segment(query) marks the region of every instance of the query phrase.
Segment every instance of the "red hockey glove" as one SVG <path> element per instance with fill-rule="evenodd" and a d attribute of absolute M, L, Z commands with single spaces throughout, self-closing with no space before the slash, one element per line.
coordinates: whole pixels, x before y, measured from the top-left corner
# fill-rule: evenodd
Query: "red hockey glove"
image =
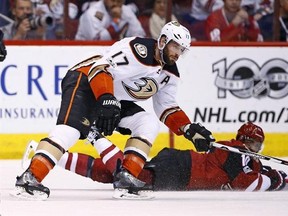
<path fill-rule="evenodd" d="M 112 134 L 114 130 L 118 125 L 120 121 L 120 113 L 121 105 L 119 101 L 111 94 L 105 94 L 101 96 L 100 96 L 98 100 L 100 107 L 98 108 L 96 114 L 97 112 L 96 126 L 102 134 L 102 131 L 106 137 L 108 135 L 112 135 Z"/>
<path fill-rule="evenodd" d="M 205 127 L 198 123 L 197 124 L 193 123 L 189 125 L 189 127 L 184 133 L 184 137 L 191 141 L 194 145 L 197 151 L 208 151 L 211 146 L 210 147 L 210 143 L 215 141 L 215 140 L 210 131 L 205 128 Z"/>
<path fill-rule="evenodd" d="M 278 171 L 274 169 L 272 169 L 267 172 L 263 173 L 265 175 L 269 177 L 271 181 L 271 183 L 270 187 L 266 190 L 271 191 L 276 191 L 281 190 L 285 187 L 286 183 L 285 179 L 287 175 L 284 171 Z"/>

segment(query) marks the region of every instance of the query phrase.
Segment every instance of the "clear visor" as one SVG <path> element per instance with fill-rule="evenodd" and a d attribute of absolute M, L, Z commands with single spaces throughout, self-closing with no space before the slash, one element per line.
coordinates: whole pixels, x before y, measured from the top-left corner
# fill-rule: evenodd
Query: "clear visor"
<path fill-rule="evenodd" d="M 175 52 L 180 55 L 183 55 L 188 49 L 182 46 L 176 42 L 172 40 L 170 42 L 170 45 L 171 43 L 170 47 L 173 52 Z"/>

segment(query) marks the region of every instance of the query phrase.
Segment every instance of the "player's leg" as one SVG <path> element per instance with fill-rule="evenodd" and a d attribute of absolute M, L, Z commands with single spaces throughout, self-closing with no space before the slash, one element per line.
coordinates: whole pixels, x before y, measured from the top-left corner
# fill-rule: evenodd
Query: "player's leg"
<path fill-rule="evenodd" d="M 159 128 L 159 121 L 155 115 L 142 111 L 130 116 L 128 116 L 122 119 L 119 124 L 119 127 L 124 128 L 129 128 L 131 132 L 131 137 L 127 140 L 126 145 L 124 149 L 124 157 L 122 167 L 116 171 L 114 185 L 115 188 L 127 188 L 138 187 L 140 188 L 145 186 L 145 182 L 137 181 L 136 177 L 137 178 L 142 170 L 147 159 L 153 142 L 158 134 Z"/>
<path fill-rule="evenodd" d="M 90 133 L 89 131 L 89 134 L 93 134 L 97 138 L 88 139 L 94 146 L 98 153 L 99 153 L 103 163 L 106 165 L 107 169 L 109 169 L 111 173 L 114 173 L 116 166 L 118 160 L 122 161 L 123 159 L 123 153 L 120 149 L 107 139 L 103 138 L 103 136 L 99 135 L 99 134 L 96 127 L 94 130 L 92 126 Z M 131 131 L 126 124 L 126 121 L 127 123 L 126 117 L 132 116 L 137 113 L 145 111 L 144 110 L 144 109 L 136 104 L 130 101 L 120 101 L 121 103 L 121 120 L 118 126 L 118 130 L 121 134 L 130 135 L 131 135 Z"/>
<path fill-rule="evenodd" d="M 65 169 L 75 173 L 84 177 L 90 178 L 94 181 L 100 182 L 103 183 L 113 183 L 113 176 L 106 166 L 102 161 L 101 158 L 95 158 L 89 155 L 75 152 L 66 152 L 61 158 L 58 163 L 57 165 Z M 149 166 L 146 170 L 144 166 L 144 169 L 142 170 L 138 176 L 139 179 L 147 184 L 152 185 L 154 177 L 154 172 Z"/>
<path fill-rule="evenodd" d="M 17 177 L 17 180 L 15 185 L 18 190 L 19 188 L 19 197 L 27 198 L 31 197 L 28 195 L 35 196 L 35 199 L 43 199 L 40 197 L 47 198 L 50 194 L 50 190 L 46 187 L 41 184 L 42 181 L 52 169 L 65 152 L 65 144 L 74 143 L 79 139 L 79 131 L 71 127 L 64 125 L 58 125 L 50 132 L 49 137 L 56 135 L 59 139 L 60 137 L 62 141 L 58 140 L 49 138 L 45 138 L 41 140 L 37 148 L 28 168 L 22 175 Z"/>
<path fill-rule="evenodd" d="M 62 98 L 60 110 L 57 121 L 57 124 L 47 137 L 41 140 L 38 146 L 27 170 L 19 177 L 17 177 L 16 186 L 23 196 L 35 196 L 36 193 L 48 197 L 50 192 L 48 188 L 44 187 L 41 183 L 42 181 L 59 160 L 68 148 L 75 144 L 78 139 L 86 137 L 90 127 L 89 121 L 91 116 L 91 111 L 96 102 L 92 92 L 89 88 L 87 77 L 81 73 L 69 71 L 63 80 L 62 85 Z"/>
<path fill-rule="evenodd" d="M 112 183 L 113 181 L 113 176 L 106 166 L 102 161 L 100 158 L 95 158 L 89 155 L 80 153 L 76 153 L 66 152 L 62 157 L 58 163 L 57 165 L 61 167 L 71 171 L 84 177 L 86 177 L 90 178 L 94 181 L 100 182 L 103 183 Z"/>
<path fill-rule="evenodd" d="M 87 140 L 91 142 L 97 151 L 100 156 L 102 161 L 112 175 L 115 170 L 117 161 L 119 160 L 122 161 L 123 159 L 123 152 L 115 145 L 109 140 L 99 133 L 97 128 L 94 126 L 92 126 L 88 134 Z"/>

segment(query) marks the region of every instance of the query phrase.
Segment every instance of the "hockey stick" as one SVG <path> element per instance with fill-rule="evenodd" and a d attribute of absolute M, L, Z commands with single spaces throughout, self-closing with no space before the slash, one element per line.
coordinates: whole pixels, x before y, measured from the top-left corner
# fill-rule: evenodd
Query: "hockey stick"
<path fill-rule="evenodd" d="M 288 166 L 288 161 L 287 161 L 277 158 L 269 156 L 267 156 L 257 153 L 252 152 L 247 150 L 241 149 L 236 148 L 225 145 L 219 143 L 213 142 L 212 145 L 213 147 L 228 151 L 232 152 L 249 156 L 256 158 L 265 160 L 270 161 L 274 161 L 272 162 L 283 164 Z"/>

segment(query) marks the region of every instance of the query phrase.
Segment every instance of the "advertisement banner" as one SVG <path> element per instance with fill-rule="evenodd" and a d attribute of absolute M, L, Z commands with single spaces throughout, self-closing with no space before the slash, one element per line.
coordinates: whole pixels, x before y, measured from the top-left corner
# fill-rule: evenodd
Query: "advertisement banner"
<path fill-rule="evenodd" d="M 260 124 L 266 132 L 276 132 L 283 133 L 288 132 L 288 47 L 206 47 L 193 47 L 177 62 L 180 73 L 178 96 L 179 105 L 183 108 L 193 122 L 200 122 L 215 133 L 222 132 L 235 132 L 244 121 L 251 121 Z M 0 64 L 0 122 L 0 133 L 48 133 L 55 124 L 61 99 L 61 81 L 68 69 L 77 63 L 95 54 L 101 54 L 108 46 L 8 46 L 8 55 L 6 60 Z M 151 101 L 139 103 L 149 112 L 153 112 Z M 162 124 L 161 131 L 167 131 L 166 127 Z"/>
<path fill-rule="evenodd" d="M 288 66 L 287 57 L 288 51 L 287 47 L 193 47 L 187 56 L 179 61 L 179 68 L 182 76 L 178 95 L 179 101 L 183 108 L 188 114 L 192 121 L 202 123 L 213 131 L 220 132 L 235 132 L 243 122 L 250 121 L 260 125 L 267 132 L 288 132 Z"/>

